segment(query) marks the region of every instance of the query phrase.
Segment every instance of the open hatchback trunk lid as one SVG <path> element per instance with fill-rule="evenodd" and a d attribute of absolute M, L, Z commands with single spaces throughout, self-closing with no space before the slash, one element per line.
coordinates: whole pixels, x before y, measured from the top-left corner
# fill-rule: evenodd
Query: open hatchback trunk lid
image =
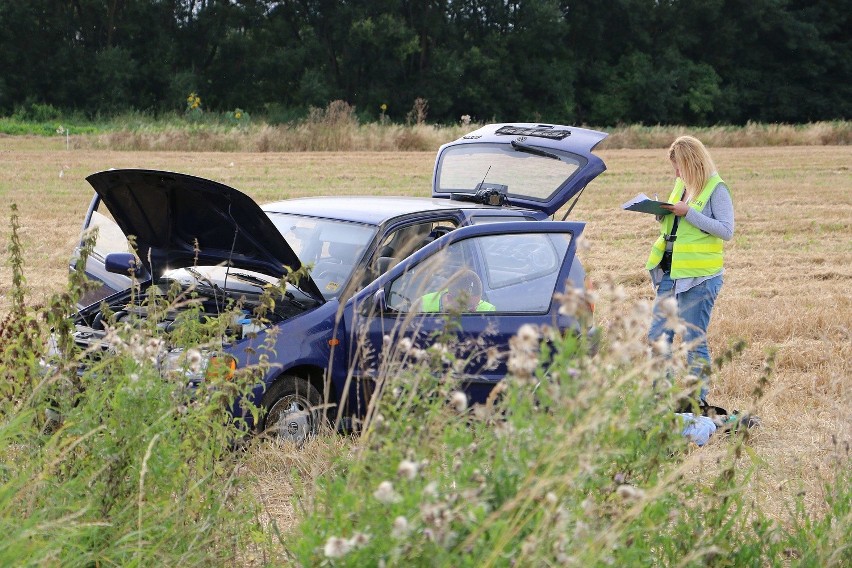
<path fill-rule="evenodd" d="M 149 170 L 124 169 L 104 171 L 90 175 L 87 179 L 108 209 L 125 235 L 135 237 L 139 261 L 155 279 L 168 270 L 198 265 L 221 265 L 251 270 L 278 278 L 288 273 L 287 269 L 298 270 L 301 266 L 298 257 L 268 217 L 250 197 L 226 185 L 198 177 L 177 173 Z M 295 285 L 320 302 L 325 301 L 311 278 L 304 278 Z"/>
<path fill-rule="evenodd" d="M 438 152 L 433 179 L 432 197 L 466 200 L 495 205 L 511 205 L 536 210 L 552 215 L 583 189 L 593 179 L 606 169 L 603 161 L 591 152 L 608 135 L 603 132 L 566 126 L 525 123 L 488 125 L 441 147 Z"/>

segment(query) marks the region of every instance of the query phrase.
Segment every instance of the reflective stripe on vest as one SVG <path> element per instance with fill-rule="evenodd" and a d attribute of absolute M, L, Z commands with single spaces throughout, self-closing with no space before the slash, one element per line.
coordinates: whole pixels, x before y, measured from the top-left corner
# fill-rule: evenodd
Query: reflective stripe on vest
<path fill-rule="evenodd" d="M 704 232 L 688 222 L 685 216 L 680 219 L 676 239 L 673 243 L 671 274 L 672 279 L 691 277 L 709 276 L 720 271 L 723 266 L 723 239 Z M 664 237 L 671 233 L 675 214 L 665 216 L 661 224 L 660 235 L 653 245 L 645 268 L 651 270 L 659 264 L 665 250 L 666 242 Z M 714 175 L 706 183 L 699 196 L 688 203 L 690 207 L 700 213 L 705 207 L 717 185 L 724 182 L 718 175 Z M 684 190 L 684 182 L 678 178 L 668 200 L 669 203 L 677 203 Z"/>

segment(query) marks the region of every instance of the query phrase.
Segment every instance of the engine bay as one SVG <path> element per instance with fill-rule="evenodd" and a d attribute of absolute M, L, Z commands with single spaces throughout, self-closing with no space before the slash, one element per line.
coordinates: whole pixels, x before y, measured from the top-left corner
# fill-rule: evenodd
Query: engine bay
<path fill-rule="evenodd" d="M 304 312 L 318 305 L 316 301 L 291 285 L 279 285 L 270 277 L 247 271 L 227 271 L 221 267 L 179 269 L 168 272 L 156 283 L 141 286 L 135 293 L 129 290 L 118 293 L 80 311 L 76 316 L 74 338 L 76 344 L 84 349 L 108 348 L 108 335 L 112 329 L 126 326 L 152 329 L 167 342 L 183 321 L 192 320 L 203 323 L 225 317 L 221 324 L 223 344 L 236 342 Z"/>

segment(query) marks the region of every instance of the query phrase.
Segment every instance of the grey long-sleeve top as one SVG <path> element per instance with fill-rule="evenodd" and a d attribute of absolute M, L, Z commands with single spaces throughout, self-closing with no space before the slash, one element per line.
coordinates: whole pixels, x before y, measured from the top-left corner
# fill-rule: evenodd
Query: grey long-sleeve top
<path fill-rule="evenodd" d="M 724 183 L 717 186 L 704 208 L 700 212 L 690 208 L 683 218 L 698 229 L 727 241 L 733 237 L 735 223 L 733 206 L 731 196 L 727 187 Z M 680 294 L 701 283 L 724 273 L 724 268 L 712 275 L 702 277 L 684 278 L 675 280 L 674 294 Z M 650 272 L 652 283 L 655 289 L 663 277 L 663 272 L 659 267 L 655 267 Z"/>

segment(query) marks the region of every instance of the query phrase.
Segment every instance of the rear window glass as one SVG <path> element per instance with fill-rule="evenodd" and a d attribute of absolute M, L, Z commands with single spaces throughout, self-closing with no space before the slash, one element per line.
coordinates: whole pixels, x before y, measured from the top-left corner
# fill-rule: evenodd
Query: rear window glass
<path fill-rule="evenodd" d="M 509 196 L 523 197 L 543 201 L 549 200 L 565 182 L 575 174 L 586 161 L 583 157 L 550 148 L 544 150 L 559 159 L 519 151 L 505 144 L 483 144 L 462 144 L 446 149 L 440 156 L 436 193 L 471 192 L 482 182 L 505 185 Z M 535 145 L 528 141 L 529 146 Z"/>

